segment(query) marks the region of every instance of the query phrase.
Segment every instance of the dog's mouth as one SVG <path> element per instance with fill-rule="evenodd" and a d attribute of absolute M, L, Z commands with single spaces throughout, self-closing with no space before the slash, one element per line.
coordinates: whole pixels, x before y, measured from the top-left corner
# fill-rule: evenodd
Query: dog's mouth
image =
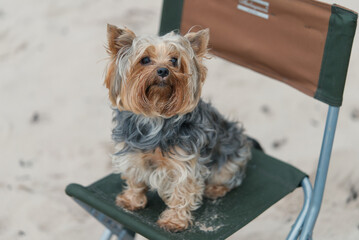
<path fill-rule="evenodd" d="M 168 101 L 171 96 L 172 96 L 173 92 L 173 86 L 170 82 L 169 79 L 161 79 L 157 78 L 146 88 L 145 93 L 147 98 L 151 101 L 156 100 L 156 102 L 159 102 Z"/>
<path fill-rule="evenodd" d="M 170 85 L 166 83 L 160 82 L 161 83 L 154 84 L 149 86 L 146 90 L 146 96 L 150 104 L 152 110 L 158 113 L 163 114 L 167 111 L 168 111 L 169 106 L 168 105 L 171 100 L 171 98 L 173 94 L 173 87 Z"/>
<path fill-rule="evenodd" d="M 178 113 L 182 110 L 186 108 L 186 104 L 188 104 L 188 88 L 185 79 L 180 79 L 175 74 L 171 74 L 167 77 L 154 76 L 151 78 L 147 78 L 147 80 L 143 81 L 142 89 L 140 99 L 143 103 L 144 108 L 147 112 L 152 113 L 158 114 L 165 117 L 170 117 Z"/>
<path fill-rule="evenodd" d="M 168 87 L 169 88 L 173 88 L 171 87 L 173 86 L 166 81 L 160 81 L 155 83 L 154 83 L 150 85 L 146 88 L 146 94 L 148 94 L 148 93 L 152 88 L 154 89 L 158 88 L 158 90 L 162 90 L 166 91 Z"/>

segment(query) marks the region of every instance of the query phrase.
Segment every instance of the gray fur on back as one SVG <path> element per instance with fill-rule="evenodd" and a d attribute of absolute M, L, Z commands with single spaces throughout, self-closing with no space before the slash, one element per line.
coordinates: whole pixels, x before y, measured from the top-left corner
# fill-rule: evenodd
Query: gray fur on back
<path fill-rule="evenodd" d="M 175 116 L 167 119 L 163 118 L 150 118 L 127 111 L 114 110 L 114 116 L 113 121 L 115 125 L 112 134 L 113 140 L 118 143 L 124 143 L 124 148 L 115 154 L 120 155 L 130 152 L 153 152 L 157 147 L 161 149 L 163 154 L 176 154 L 174 147 L 179 147 L 189 155 L 195 154 L 200 156 L 200 161 L 208 166 L 221 166 L 229 159 L 235 160 L 240 158 L 240 152 L 241 148 L 248 144 L 246 136 L 243 133 L 243 128 L 236 123 L 227 120 L 210 104 L 200 100 L 196 108 L 191 112 L 181 116 Z"/>

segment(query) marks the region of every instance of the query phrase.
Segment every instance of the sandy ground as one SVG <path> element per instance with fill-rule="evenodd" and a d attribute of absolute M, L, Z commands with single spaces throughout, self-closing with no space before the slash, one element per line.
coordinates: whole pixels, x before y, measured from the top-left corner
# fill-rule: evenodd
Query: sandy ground
<path fill-rule="evenodd" d="M 102 85 L 107 56 L 103 47 L 106 41 L 106 22 L 129 27 L 139 34 L 157 34 L 162 1 L 133 0 L 111 1 L 80 0 L 76 1 L 2 0 L 0 7 L 0 239 L 98 239 L 104 228 L 80 208 L 63 191 L 70 181 L 86 185 L 111 172 L 110 155 L 112 151 L 111 132 L 111 112 L 105 89 Z M 314 100 L 282 84 L 245 69 L 213 57 L 207 63 L 209 74 L 203 93 L 204 98 L 213 102 L 225 115 L 243 122 L 249 134 L 258 138 L 268 153 L 285 160 L 310 174 L 313 179 L 320 146 L 327 106 Z M 341 240 L 346 239 L 350 240 L 359 239 L 359 147 L 359 80 L 359 42 L 356 38 L 352 54 L 343 106 L 341 112 L 323 206 L 315 230 L 315 239 Z M 293 194 L 281 201 L 231 238 L 249 240 L 284 239 L 299 211 L 302 200 L 302 190 L 296 190 Z M 359 1 L 350 0 L 340 3 L 358 11 Z"/>

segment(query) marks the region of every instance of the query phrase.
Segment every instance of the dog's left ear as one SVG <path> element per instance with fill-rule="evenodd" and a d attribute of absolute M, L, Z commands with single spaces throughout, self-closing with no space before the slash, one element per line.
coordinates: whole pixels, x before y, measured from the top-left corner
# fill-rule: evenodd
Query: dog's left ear
<path fill-rule="evenodd" d="M 107 28 L 108 46 L 108 51 L 110 55 L 114 57 L 118 54 L 119 50 L 123 48 L 130 47 L 132 44 L 133 40 L 136 36 L 132 31 L 126 28 L 122 29 L 117 27 L 113 25 L 107 24 Z"/>
<path fill-rule="evenodd" d="M 208 29 L 201 30 L 197 32 L 191 32 L 186 34 L 185 37 L 186 38 L 188 39 L 194 52 L 198 58 L 200 58 L 204 57 L 208 50 L 209 36 L 209 29 L 207 28 Z"/>

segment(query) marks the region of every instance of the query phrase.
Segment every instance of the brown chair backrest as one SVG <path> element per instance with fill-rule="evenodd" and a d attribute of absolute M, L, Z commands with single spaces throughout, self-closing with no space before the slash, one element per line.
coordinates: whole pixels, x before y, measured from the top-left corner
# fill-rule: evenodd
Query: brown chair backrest
<path fill-rule="evenodd" d="M 210 45 L 212 53 L 230 61 L 246 67 L 285 83 L 308 95 L 334 106 L 341 106 L 342 98 L 353 39 L 356 27 L 357 13 L 336 5 L 331 5 L 311 0 L 165 0 L 164 2 L 160 34 L 177 29 L 183 34 L 191 30 L 210 28 Z"/>

